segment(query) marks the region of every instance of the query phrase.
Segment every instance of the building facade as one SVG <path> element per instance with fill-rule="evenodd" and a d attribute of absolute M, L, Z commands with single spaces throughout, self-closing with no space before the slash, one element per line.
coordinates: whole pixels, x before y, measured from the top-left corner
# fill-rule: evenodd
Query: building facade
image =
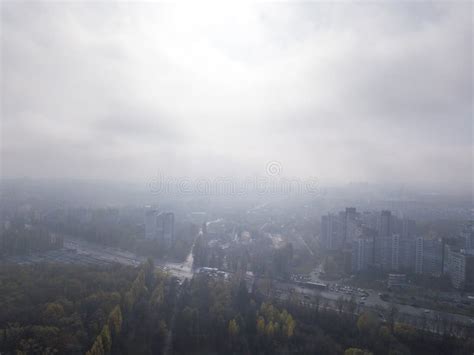
<path fill-rule="evenodd" d="M 173 242 L 174 236 L 174 225 L 175 221 L 174 214 L 170 212 L 166 212 L 160 213 L 155 209 L 147 208 L 145 211 L 145 238 L 147 239 L 160 241 L 168 246 Z"/>

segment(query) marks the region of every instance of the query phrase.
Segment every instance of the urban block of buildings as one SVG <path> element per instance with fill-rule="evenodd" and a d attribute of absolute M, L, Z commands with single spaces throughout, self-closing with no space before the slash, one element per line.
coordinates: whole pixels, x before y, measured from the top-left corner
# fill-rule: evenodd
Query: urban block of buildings
<path fill-rule="evenodd" d="M 399 218 L 386 209 L 380 212 L 368 212 L 360 213 L 353 207 L 349 207 L 338 213 L 330 213 L 322 217 L 320 238 L 321 246 L 327 251 L 337 251 L 350 256 L 350 262 L 344 261 L 351 273 L 358 273 L 374 269 L 397 275 L 403 273 L 413 273 L 438 277 L 444 274 L 449 276 L 454 287 L 460 289 L 474 289 L 474 236 L 472 223 L 468 224 L 458 238 L 460 247 L 449 245 L 441 238 L 422 236 L 417 234 L 415 221 L 405 217 Z"/>

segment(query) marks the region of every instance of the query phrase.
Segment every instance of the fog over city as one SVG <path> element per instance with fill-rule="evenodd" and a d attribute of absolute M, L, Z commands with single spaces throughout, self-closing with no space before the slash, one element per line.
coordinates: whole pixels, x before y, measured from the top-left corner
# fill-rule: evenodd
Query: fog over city
<path fill-rule="evenodd" d="M 303 354 L 344 355 L 474 355 L 473 5 L 472 1 L 209 1 L 0 0 L 0 152 L 0 355 L 66 354 L 71 355 L 159 355 L 218 354 L 274 355 Z"/>
<path fill-rule="evenodd" d="M 2 177 L 106 179 L 143 182 L 159 172 L 174 176 L 248 176 L 264 173 L 268 161 L 280 162 L 283 175 L 302 178 L 316 177 L 322 185 L 360 182 L 397 184 L 467 194 L 472 191 L 472 97 L 472 2 L 230 2 L 188 2 L 167 3 L 145 2 L 2 2 L 1 73 L 2 97 Z"/>

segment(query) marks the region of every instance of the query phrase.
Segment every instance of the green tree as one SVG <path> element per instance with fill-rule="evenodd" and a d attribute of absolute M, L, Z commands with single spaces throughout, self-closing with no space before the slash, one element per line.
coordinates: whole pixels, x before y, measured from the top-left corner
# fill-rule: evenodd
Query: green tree
<path fill-rule="evenodd" d="M 257 334 L 261 336 L 265 334 L 265 321 L 263 317 L 259 316 L 257 320 Z"/>
<path fill-rule="evenodd" d="M 112 340 L 110 332 L 108 325 L 105 325 L 102 329 L 100 336 L 103 346 L 105 354 L 109 354 L 111 350 L 112 346 Z"/>
<path fill-rule="evenodd" d="M 286 335 L 289 339 L 290 338 L 293 336 L 295 327 L 296 327 L 296 323 L 291 315 L 289 314 L 286 320 Z"/>
<path fill-rule="evenodd" d="M 273 337 L 275 332 L 273 322 L 271 321 L 266 325 L 265 330 L 265 335 L 270 338 L 272 338 Z"/>
<path fill-rule="evenodd" d="M 43 314 L 44 317 L 47 322 L 52 323 L 57 323 L 64 315 L 65 314 L 64 309 L 62 305 L 58 303 L 48 303 Z"/>
<path fill-rule="evenodd" d="M 104 347 L 102 342 L 102 338 L 99 336 L 98 336 L 93 344 L 91 348 L 86 354 L 87 355 L 105 355 Z"/>
<path fill-rule="evenodd" d="M 235 319 L 233 319 L 229 321 L 228 328 L 228 332 L 231 337 L 235 339 L 238 335 L 239 333 L 239 327 Z"/>
<path fill-rule="evenodd" d="M 392 302 L 389 307 L 388 309 L 387 316 L 387 320 L 389 324 L 390 328 L 390 329 L 393 333 L 396 317 L 398 316 L 399 310 L 397 306 Z"/>
<path fill-rule="evenodd" d="M 117 305 L 112 311 L 109 315 L 108 322 L 108 326 L 112 336 L 114 337 L 118 335 L 120 333 L 122 326 L 123 319 L 122 316 L 121 309 L 119 305 Z"/>

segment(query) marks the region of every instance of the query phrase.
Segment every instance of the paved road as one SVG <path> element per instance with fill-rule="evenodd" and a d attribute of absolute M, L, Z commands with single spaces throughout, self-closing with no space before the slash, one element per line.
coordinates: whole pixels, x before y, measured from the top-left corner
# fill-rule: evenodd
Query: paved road
<path fill-rule="evenodd" d="M 441 323 L 445 320 L 451 323 L 455 323 L 470 327 L 474 327 L 474 320 L 467 316 L 445 312 L 420 308 L 416 308 L 408 305 L 401 305 L 397 304 L 398 312 L 398 320 L 417 326 L 425 322 L 429 328 L 430 324 L 435 328 L 436 323 Z M 275 285 L 280 294 L 279 298 L 288 298 L 290 294 L 296 292 L 297 295 L 307 302 L 314 302 L 315 297 L 319 297 L 334 304 L 337 299 L 341 297 L 346 300 L 350 300 L 353 296 L 344 293 L 326 290 L 317 290 L 296 285 L 294 283 L 276 282 Z M 388 310 L 391 304 L 380 299 L 378 292 L 373 290 L 364 290 L 367 295 L 364 300 L 359 296 L 354 297 L 359 309 L 365 310 L 369 309 L 384 313 Z"/>
<path fill-rule="evenodd" d="M 142 262 L 146 261 L 146 257 L 139 256 L 131 252 L 121 250 L 116 248 L 106 247 L 80 240 L 74 239 L 67 239 L 64 244 L 65 248 L 70 249 L 74 249 L 79 253 L 93 256 L 99 260 L 107 260 L 122 264 L 136 266 L 140 265 Z M 169 272 L 180 279 L 191 278 L 193 274 L 192 267 L 192 253 L 190 253 L 184 263 L 167 262 L 159 259 L 154 260 L 156 266 Z"/>

